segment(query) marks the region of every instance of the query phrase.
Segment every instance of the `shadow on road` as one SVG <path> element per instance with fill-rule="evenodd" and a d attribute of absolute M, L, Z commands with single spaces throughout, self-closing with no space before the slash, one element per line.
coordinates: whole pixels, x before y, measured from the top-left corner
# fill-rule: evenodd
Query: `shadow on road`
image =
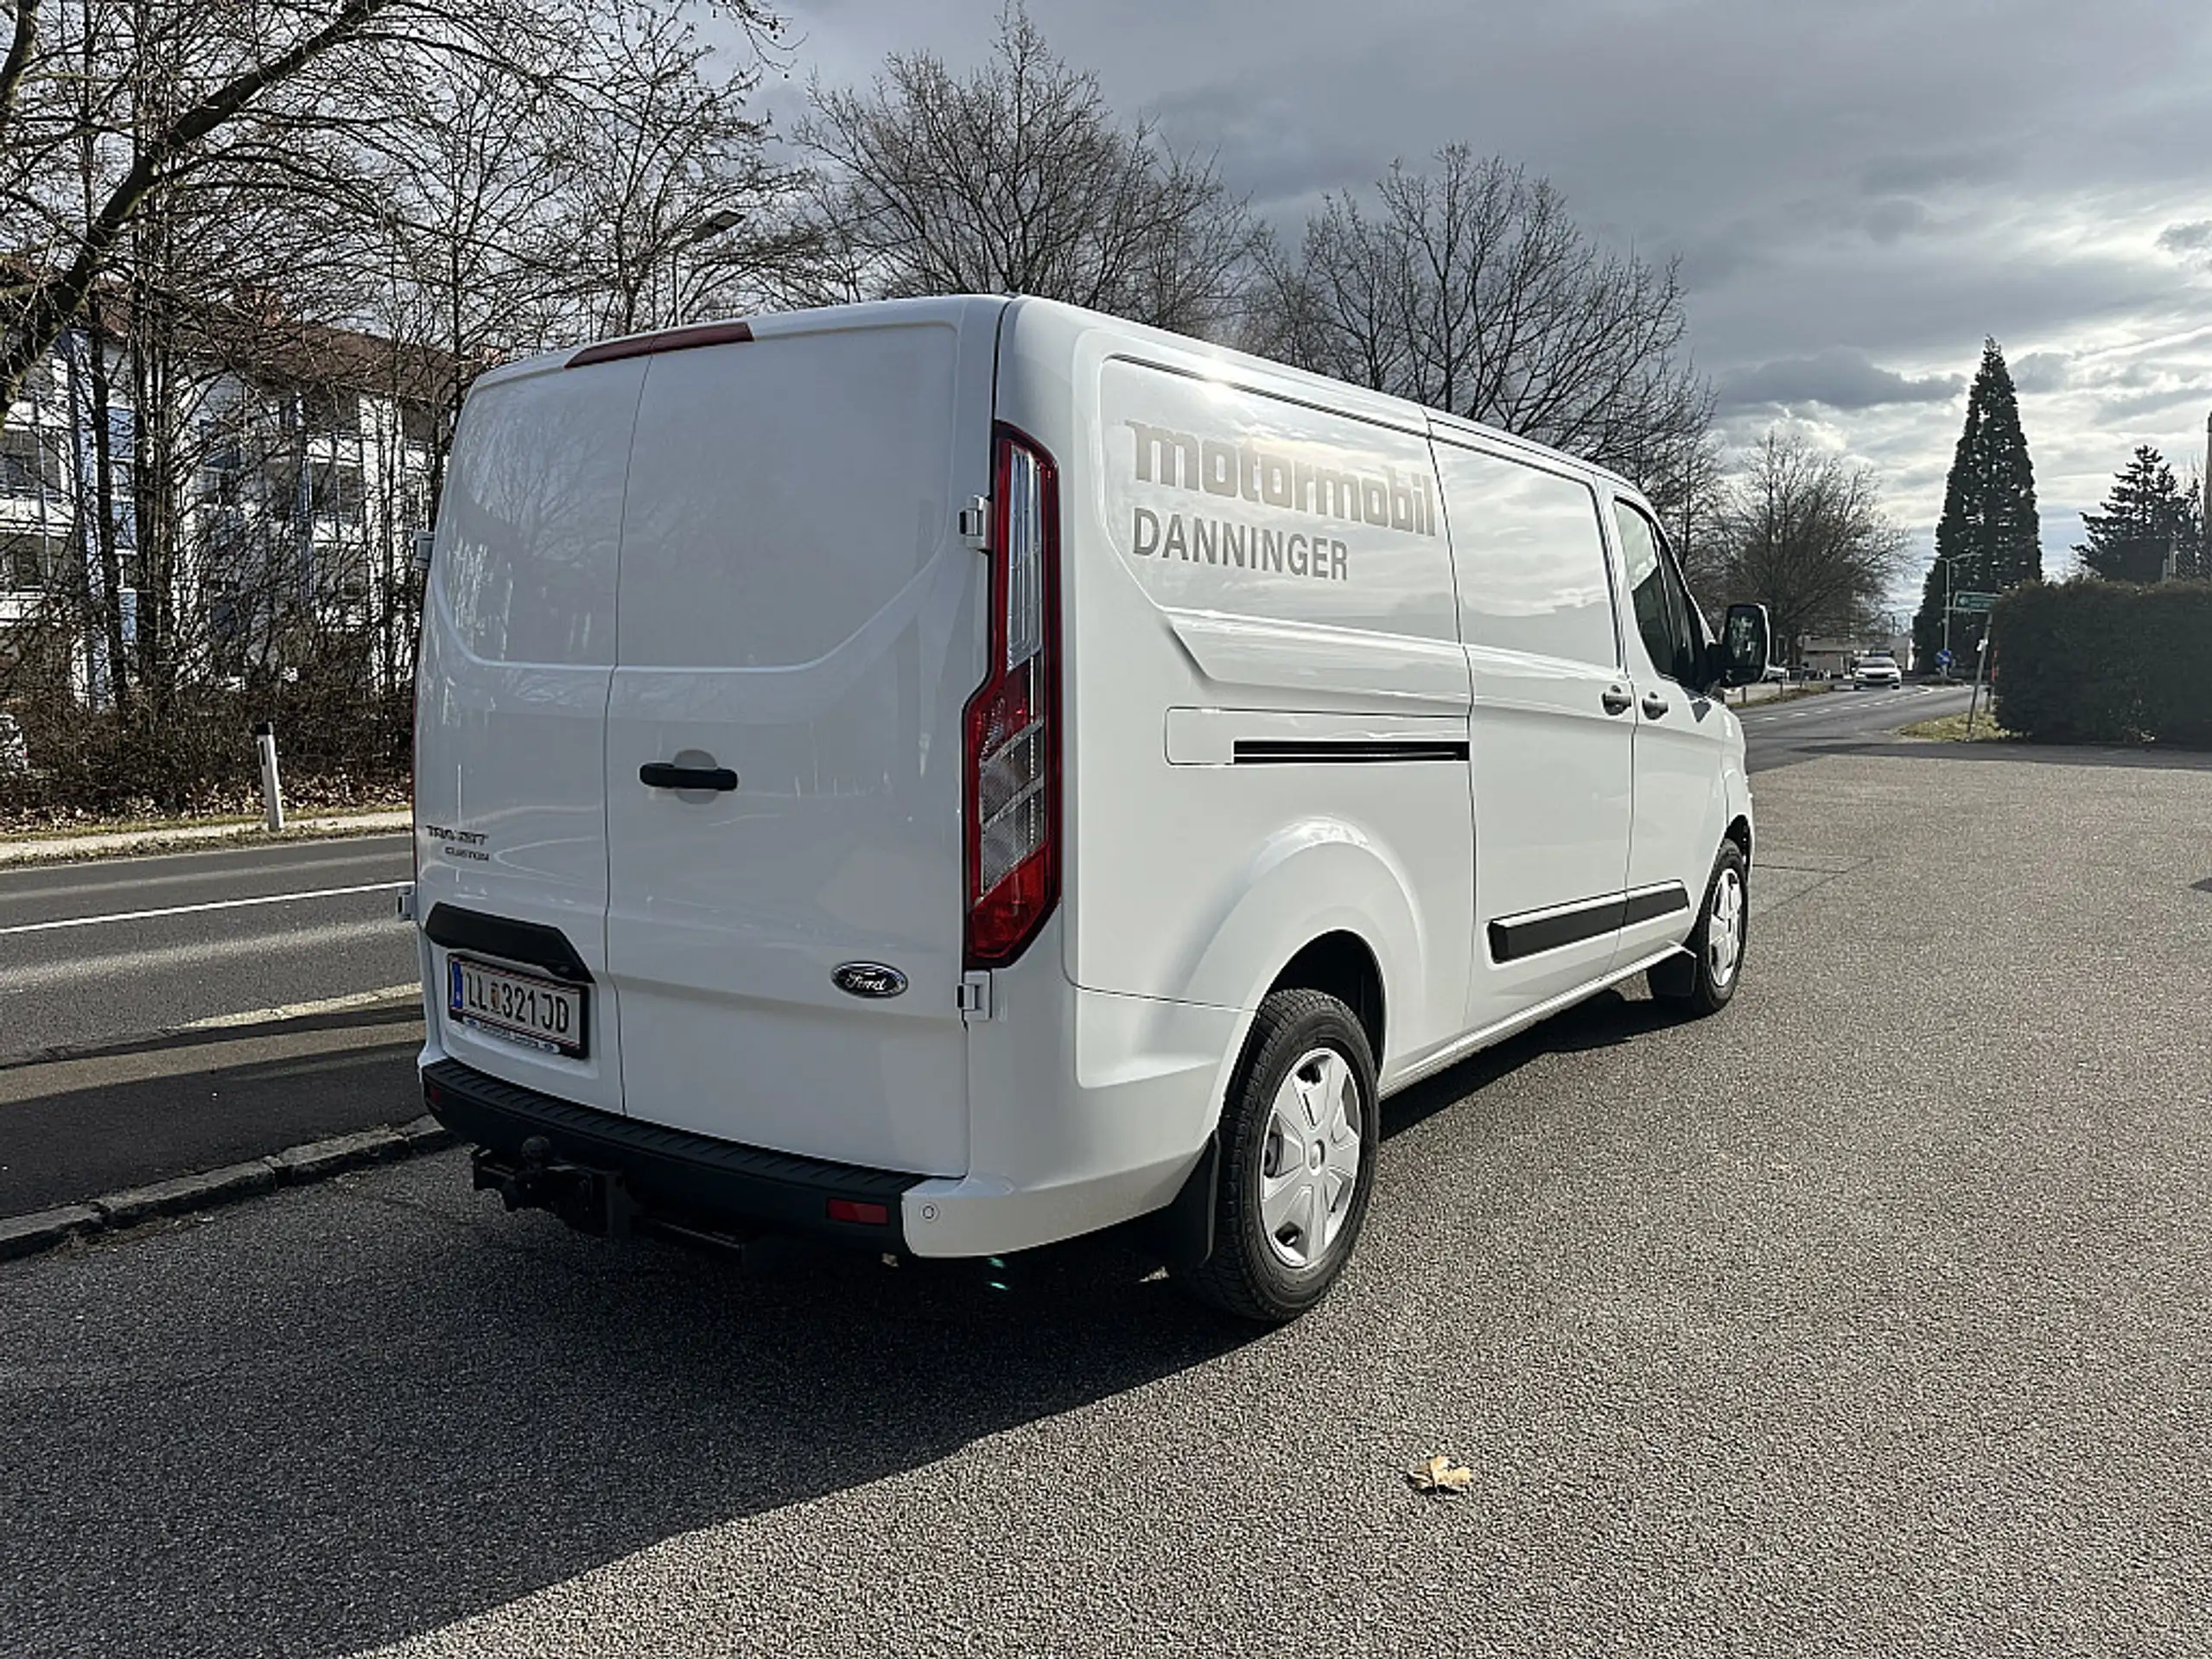
<path fill-rule="evenodd" d="M 1128 1239 L 1099 1236 L 994 1263 L 886 1266 L 836 1253 L 749 1259 L 658 1240 L 597 1241 L 459 1193 L 467 1178 L 456 1157 L 266 1201 L 154 1239 L 123 1240 L 0 1274 L 0 1408 L 10 1426 L 0 1458 L 1 1630 L 41 1651 L 346 1654 L 499 1606 L 671 1538 L 921 1468 L 966 1446 L 1218 1359 L 1258 1335 L 1188 1304 Z M 1385 1134 L 1397 1135 L 1540 1056 L 1621 1044 L 1669 1019 L 1650 1003 L 1609 993 L 1408 1091 L 1386 1107 Z"/>
<path fill-rule="evenodd" d="M 0 1074 L 67 1061 L 92 1060 L 190 1049 L 213 1050 L 219 1046 L 327 1032 L 356 1031 L 419 1024 L 423 1015 L 422 1004 L 414 1000 L 397 1000 L 363 1007 L 285 1020 L 256 1021 L 229 1026 L 144 1033 L 99 1044 L 58 1046 L 0 1058 Z"/>
<path fill-rule="evenodd" d="M 1630 998 L 1617 989 L 1605 991 L 1390 1098 L 1383 1107 L 1382 1135 L 1388 1140 L 1449 1109 L 1535 1059 L 1547 1055 L 1581 1052 L 1630 1042 L 1644 1033 L 1680 1023 L 1681 1016 L 1646 998 Z"/>
<path fill-rule="evenodd" d="M 0 1327 L 13 1326 L 0 1373 L 9 1428 L 0 1456 L 0 1650 L 341 1655 L 445 1625 L 680 1535 L 922 1467 L 975 1440 L 1123 1392 L 1219 1356 L 1253 1335 L 1203 1313 L 1110 1240 L 1036 1253 L 1007 1268 L 916 1268 L 837 1259 L 762 1279 L 725 1254 L 657 1242 L 581 1240 L 539 1217 L 505 1217 L 487 1198 L 466 1226 L 394 1196 L 385 1179 L 271 1201 L 199 1228 L 31 1265 L 39 1284 L 0 1275 Z M 463 1182 L 456 1159 L 407 1172 Z M 886 1620 L 897 1618 L 897 1587 L 884 1586 Z"/>
<path fill-rule="evenodd" d="M 1845 741 L 1827 743 L 1825 753 L 1893 759 L 2025 762 L 2064 766 L 2212 771 L 2212 751 L 2166 748 L 2044 745 L 2017 741 L 1953 742 L 1936 741 L 1886 742 Z"/>
<path fill-rule="evenodd" d="M 423 1110 L 415 1062 L 421 1043 L 419 1011 L 408 1005 L 394 1014 L 379 1011 L 268 1027 L 187 1033 L 0 1070 L 0 1215 L 18 1214 L 268 1154 L 302 1142 L 409 1120 Z"/>

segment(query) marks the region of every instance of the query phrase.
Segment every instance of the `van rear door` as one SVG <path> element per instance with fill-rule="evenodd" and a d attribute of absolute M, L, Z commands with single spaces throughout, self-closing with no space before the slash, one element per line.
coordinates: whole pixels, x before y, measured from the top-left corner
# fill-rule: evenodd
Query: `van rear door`
<path fill-rule="evenodd" d="M 601 734 L 614 661 L 616 581 L 624 481 L 644 365 L 635 361 L 567 370 L 556 358 L 489 373 L 470 391 L 438 512 L 435 550 L 425 598 L 416 718 L 416 913 L 424 919 L 435 1046 L 494 1077 L 611 1112 L 622 1109 L 618 1029 L 605 959 L 607 868 Z"/>
<path fill-rule="evenodd" d="M 609 834 L 608 963 L 620 998 L 626 1105 L 632 1116 L 742 1143 L 874 1167 L 939 1175 L 966 1171 L 966 1049 L 958 1001 L 963 947 L 962 708 L 981 679 L 987 563 L 957 532 L 963 504 L 988 493 L 993 364 L 1000 301 L 919 302 L 761 321 L 753 340 L 650 356 L 628 474 L 605 766 Z"/>

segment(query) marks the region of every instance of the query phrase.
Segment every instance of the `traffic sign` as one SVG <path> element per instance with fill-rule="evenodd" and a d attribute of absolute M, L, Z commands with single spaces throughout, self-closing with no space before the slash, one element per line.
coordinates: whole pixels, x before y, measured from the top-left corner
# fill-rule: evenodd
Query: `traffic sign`
<path fill-rule="evenodd" d="M 1955 594 L 1952 609 L 1962 613 L 1987 613 L 1993 609 L 1998 595 L 1993 593 L 1967 591 L 1962 591 Z"/>
<path fill-rule="evenodd" d="M 1952 652 L 1948 649 L 1942 649 L 1936 654 L 1936 661 L 1940 669 L 1948 670 L 1954 659 Z"/>

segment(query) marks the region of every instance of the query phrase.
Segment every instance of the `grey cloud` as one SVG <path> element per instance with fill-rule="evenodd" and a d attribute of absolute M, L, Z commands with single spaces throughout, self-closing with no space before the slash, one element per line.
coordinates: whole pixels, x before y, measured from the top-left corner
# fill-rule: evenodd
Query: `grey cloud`
<path fill-rule="evenodd" d="M 2212 252 L 2212 219 L 2171 224 L 2158 238 L 2158 245 L 2164 251 L 2181 255 L 2205 255 Z"/>
<path fill-rule="evenodd" d="M 1757 405 L 1817 403 L 1837 410 L 1860 410 L 1890 404 L 1948 402 L 1964 390 L 1964 376 L 1954 375 L 1913 378 L 1876 365 L 1863 353 L 1846 347 L 1833 347 L 1810 356 L 1775 360 L 1726 377 L 1718 390 L 1723 408 L 1741 409 Z"/>
<path fill-rule="evenodd" d="M 2095 407 L 2101 423 L 2111 427 L 2152 429 L 2168 423 L 2186 430 L 2193 420 L 2202 419 L 2208 400 L 2212 398 L 2212 388 L 2200 387 L 2190 388 L 2163 388 L 2131 396 L 2109 397 L 2099 400 Z"/>
<path fill-rule="evenodd" d="M 1927 155 L 1878 157 L 1867 164 L 1861 175 L 1861 189 L 1871 197 L 1918 193 L 1963 184 L 1984 184 L 2005 176 L 2017 167 L 2017 160 L 1992 150 L 1967 150 Z"/>
<path fill-rule="evenodd" d="M 2031 353 L 2009 365 L 2017 389 L 2023 393 L 2048 393 L 2065 390 L 2072 382 L 2072 359 L 2063 352 L 2040 352 Z"/>
<path fill-rule="evenodd" d="M 1890 197 L 1877 202 L 1866 211 L 1864 220 L 1868 234 L 1878 244 L 1891 244 L 1907 233 L 1926 228 L 1934 216 L 1923 202 L 1908 197 Z"/>

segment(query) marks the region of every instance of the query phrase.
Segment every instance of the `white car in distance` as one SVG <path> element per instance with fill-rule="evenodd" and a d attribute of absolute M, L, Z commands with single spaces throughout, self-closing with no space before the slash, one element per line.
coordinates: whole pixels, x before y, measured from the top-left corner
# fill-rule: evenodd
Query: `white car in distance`
<path fill-rule="evenodd" d="M 1872 653 L 1859 659 L 1853 673 L 1853 685 L 1860 690 L 1878 687 L 1895 688 L 1902 685 L 1902 671 L 1893 655 L 1886 653 Z"/>

